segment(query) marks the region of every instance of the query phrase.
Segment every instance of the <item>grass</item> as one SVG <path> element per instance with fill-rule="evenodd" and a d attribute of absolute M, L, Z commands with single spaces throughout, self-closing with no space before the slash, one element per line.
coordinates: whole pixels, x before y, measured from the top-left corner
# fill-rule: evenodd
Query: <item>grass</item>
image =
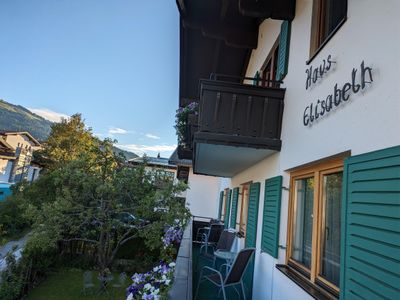
<path fill-rule="evenodd" d="M 97 272 L 93 270 L 93 280 L 96 285 L 92 292 L 85 295 L 82 294 L 83 280 L 83 275 L 84 271 L 79 269 L 62 269 L 50 276 L 37 287 L 30 291 L 26 299 L 31 300 L 81 300 L 111 300 L 126 299 L 125 290 L 128 286 L 130 281 L 129 277 L 126 281 L 126 285 L 121 288 L 113 288 L 111 285 L 115 282 L 111 282 L 110 286 L 108 289 L 109 295 L 105 294 L 99 295 L 97 292 L 99 288 L 99 282 L 97 279 Z M 118 280 L 118 274 L 114 273 L 114 280 Z"/>

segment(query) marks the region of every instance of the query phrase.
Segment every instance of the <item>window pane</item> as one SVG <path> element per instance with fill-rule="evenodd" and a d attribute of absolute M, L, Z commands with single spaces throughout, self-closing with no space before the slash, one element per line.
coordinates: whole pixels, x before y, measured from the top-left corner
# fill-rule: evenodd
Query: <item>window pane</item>
<path fill-rule="evenodd" d="M 314 178 L 306 178 L 306 179 L 295 180 L 295 193 L 294 202 L 295 200 L 294 209 L 293 238 L 292 247 L 292 258 L 308 268 L 310 268 L 311 264 L 312 234 L 314 192 Z"/>
<path fill-rule="evenodd" d="M 339 286 L 340 264 L 340 222 L 341 204 L 342 182 L 342 172 L 322 176 L 323 178 L 323 192 L 324 214 L 321 243 L 321 256 L 320 275 L 337 286 Z"/>
<path fill-rule="evenodd" d="M 321 39 L 321 44 L 328 36 L 336 27 L 346 16 L 347 4 L 347 0 L 322 0 L 322 15 L 323 13 L 321 28 L 322 26 Z"/>

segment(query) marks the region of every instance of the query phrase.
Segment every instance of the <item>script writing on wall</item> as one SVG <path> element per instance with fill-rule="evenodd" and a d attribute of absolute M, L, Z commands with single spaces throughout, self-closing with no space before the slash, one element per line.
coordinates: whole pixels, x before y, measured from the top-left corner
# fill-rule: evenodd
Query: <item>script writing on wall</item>
<path fill-rule="evenodd" d="M 353 68 L 351 73 L 351 77 L 350 81 L 345 83 L 341 87 L 336 83 L 333 88 L 331 93 L 324 98 L 323 100 L 317 99 L 317 101 L 308 105 L 304 110 L 303 117 L 303 125 L 307 126 L 311 124 L 319 118 L 323 116 L 331 111 L 343 103 L 348 101 L 351 93 L 356 94 L 360 91 L 365 89 L 366 84 L 373 82 L 372 72 L 372 68 L 365 66 L 364 60 L 362 61 L 359 69 Z M 357 80 L 357 74 L 359 71 L 359 80 Z"/>
<path fill-rule="evenodd" d="M 332 61 L 332 56 L 328 54 L 328 57 L 322 61 L 322 63 L 317 67 L 310 66 L 305 72 L 306 74 L 306 89 L 307 89 L 312 86 L 311 85 L 317 83 L 318 79 L 323 77 L 325 73 L 327 73 L 330 69 L 331 71 L 332 64 L 337 63 L 334 61 Z"/>

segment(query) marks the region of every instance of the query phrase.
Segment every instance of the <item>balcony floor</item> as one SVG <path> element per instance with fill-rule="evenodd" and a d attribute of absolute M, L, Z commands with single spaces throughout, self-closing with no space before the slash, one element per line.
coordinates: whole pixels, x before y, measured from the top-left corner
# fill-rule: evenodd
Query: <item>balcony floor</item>
<path fill-rule="evenodd" d="M 212 262 L 199 256 L 200 245 L 194 243 L 193 246 L 193 299 L 195 299 L 195 295 L 200 274 L 202 266 L 208 266 L 212 267 Z M 208 281 L 203 281 L 200 286 L 199 292 L 196 300 L 206 300 L 223 299 L 222 290 L 218 298 L 218 287 L 212 284 Z M 234 299 L 243 299 L 242 293 L 240 298 L 235 291 L 233 287 L 228 287 L 226 290 L 226 296 L 228 300 Z M 251 300 L 248 287 L 251 281 L 245 279 L 245 285 L 247 292 L 246 298 Z M 217 260 L 217 270 L 223 262 Z M 241 285 L 237 285 L 237 290 L 241 293 L 240 286 Z M 245 272 L 248 273 L 249 269 Z"/>

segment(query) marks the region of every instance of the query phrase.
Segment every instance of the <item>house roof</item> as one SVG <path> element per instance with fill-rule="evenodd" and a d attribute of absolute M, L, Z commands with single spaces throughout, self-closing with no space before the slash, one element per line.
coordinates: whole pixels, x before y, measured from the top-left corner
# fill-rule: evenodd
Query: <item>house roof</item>
<path fill-rule="evenodd" d="M 170 164 L 168 158 L 156 157 L 142 156 L 144 157 L 138 157 L 128 160 L 129 163 L 136 165 L 145 163 L 150 166 L 161 167 L 166 168 L 175 169 L 178 167 L 174 164 Z"/>
<path fill-rule="evenodd" d="M 24 135 L 30 139 L 36 147 L 37 146 L 41 146 L 40 142 L 33 137 L 29 132 L 25 131 L 10 131 L 0 130 L 0 135 L 6 136 L 7 135 Z"/>
<path fill-rule="evenodd" d="M 169 163 L 175 165 L 191 167 L 192 165 L 192 161 L 189 159 L 180 159 L 177 152 L 177 147 L 174 152 L 172 154 L 169 159 Z"/>
<path fill-rule="evenodd" d="M 12 160 L 16 158 L 15 155 L 15 149 L 10 145 L 0 136 L 0 158 L 5 159 Z"/>
<path fill-rule="evenodd" d="M 15 151 L 15 149 L 2 138 L 0 136 L 0 148 L 5 149 L 12 151 Z"/>

